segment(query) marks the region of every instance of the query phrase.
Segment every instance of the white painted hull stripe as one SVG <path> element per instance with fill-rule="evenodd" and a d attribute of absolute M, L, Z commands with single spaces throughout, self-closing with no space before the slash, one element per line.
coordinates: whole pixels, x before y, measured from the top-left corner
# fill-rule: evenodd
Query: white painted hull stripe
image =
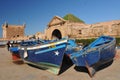
<path fill-rule="evenodd" d="M 31 50 L 36 49 L 43 48 L 56 45 L 61 44 L 67 42 L 67 40 L 62 40 L 60 41 L 51 43 L 40 45 L 32 47 L 27 47 L 27 50 Z M 24 47 L 22 47 L 21 50 L 24 50 Z"/>

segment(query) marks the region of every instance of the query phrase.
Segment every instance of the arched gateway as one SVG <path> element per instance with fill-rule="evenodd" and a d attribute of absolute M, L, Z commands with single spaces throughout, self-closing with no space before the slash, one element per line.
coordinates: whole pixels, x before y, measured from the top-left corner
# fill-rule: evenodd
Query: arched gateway
<path fill-rule="evenodd" d="M 68 35 L 66 33 L 66 28 L 68 27 L 63 26 L 67 23 L 66 22 L 63 18 L 56 16 L 50 21 L 50 24 L 49 22 L 48 27 L 45 32 L 45 36 L 47 36 L 45 38 L 50 40 L 55 38 L 60 39 Z"/>
<path fill-rule="evenodd" d="M 52 38 L 54 38 L 61 39 L 62 37 L 62 36 L 61 32 L 57 29 L 55 29 L 52 33 Z"/>

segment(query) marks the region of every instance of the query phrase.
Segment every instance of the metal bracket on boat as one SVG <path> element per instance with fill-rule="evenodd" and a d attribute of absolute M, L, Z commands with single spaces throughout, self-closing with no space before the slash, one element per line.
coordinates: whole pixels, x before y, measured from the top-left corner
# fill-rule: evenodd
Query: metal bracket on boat
<path fill-rule="evenodd" d="M 28 57 L 27 48 L 26 46 L 24 49 L 24 58 L 27 58 Z"/>

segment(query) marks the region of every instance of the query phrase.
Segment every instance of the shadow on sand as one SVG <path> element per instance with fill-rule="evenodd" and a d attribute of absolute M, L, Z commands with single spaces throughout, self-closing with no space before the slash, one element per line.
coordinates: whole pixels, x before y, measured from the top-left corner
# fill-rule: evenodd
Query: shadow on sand
<path fill-rule="evenodd" d="M 71 67 L 73 64 L 69 57 L 66 55 L 65 54 L 63 59 L 61 68 L 59 72 L 59 76 L 61 74 Z"/>
<path fill-rule="evenodd" d="M 96 72 L 104 69 L 110 66 L 113 62 L 113 60 L 109 62 L 101 65 L 98 64 L 98 65 L 94 67 L 94 68 Z M 88 69 L 85 67 L 75 66 L 74 69 L 79 72 L 84 72 L 89 74 Z"/>
<path fill-rule="evenodd" d="M 16 60 L 18 61 L 13 61 L 14 64 L 21 65 L 25 63 L 21 60 Z"/>

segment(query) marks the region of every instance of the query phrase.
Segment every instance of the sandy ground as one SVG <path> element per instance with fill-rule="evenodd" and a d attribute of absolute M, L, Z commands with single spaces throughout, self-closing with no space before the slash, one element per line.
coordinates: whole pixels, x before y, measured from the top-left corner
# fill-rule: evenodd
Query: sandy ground
<path fill-rule="evenodd" d="M 100 68 L 97 72 L 93 78 L 90 78 L 90 77 L 87 72 L 86 70 L 77 70 L 75 69 L 75 65 L 73 65 L 68 68 L 63 72 L 59 75 L 55 75 L 46 71 L 36 68 L 26 64 L 16 64 L 12 62 L 10 51 L 9 53 L 6 48 L 0 48 L 0 80 L 120 80 L 120 50 L 117 50 L 117 54 L 115 59 L 109 66 Z"/>

